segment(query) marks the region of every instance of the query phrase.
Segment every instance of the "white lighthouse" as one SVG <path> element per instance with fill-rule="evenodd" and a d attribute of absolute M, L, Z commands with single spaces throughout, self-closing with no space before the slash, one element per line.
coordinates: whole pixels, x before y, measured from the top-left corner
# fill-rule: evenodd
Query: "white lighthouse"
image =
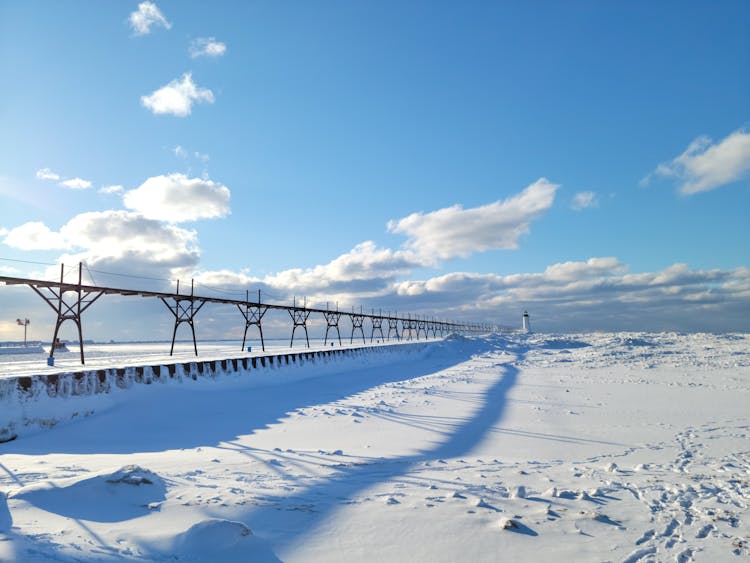
<path fill-rule="evenodd" d="M 522 330 L 527 333 L 531 332 L 529 315 L 527 311 L 524 311 L 522 318 Z"/>

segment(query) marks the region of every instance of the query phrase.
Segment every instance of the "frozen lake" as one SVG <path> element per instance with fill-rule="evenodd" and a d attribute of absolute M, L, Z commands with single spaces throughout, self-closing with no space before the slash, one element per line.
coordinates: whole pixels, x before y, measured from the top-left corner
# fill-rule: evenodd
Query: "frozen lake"
<path fill-rule="evenodd" d="M 6 396 L 0 414 L 20 408 L 15 440 L 0 444 L 0 560 L 33 563 L 95 561 L 319 562 L 592 561 L 738 561 L 750 558 L 750 337 L 736 334 L 590 333 L 570 335 L 517 334 L 447 339 L 425 347 L 403 347 L 339 361 L 316 361 L 137 386 L 88 397 Z M 97 361 L 112 361 L 113 350 L 138 362 L 165 357 L 162 343 L 145 359 L 143 346 L 104 346 Z M 235 353 L 238 345 L 202 346 L 205 354 Z M 75 407 L 75 417 L 60 417 L 60 407 Z"/>

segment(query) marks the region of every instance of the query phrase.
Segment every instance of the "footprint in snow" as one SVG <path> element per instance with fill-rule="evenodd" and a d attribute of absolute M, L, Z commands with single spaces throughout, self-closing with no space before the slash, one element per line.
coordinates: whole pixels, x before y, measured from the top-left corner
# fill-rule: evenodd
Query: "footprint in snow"
<path fill-rule="evenodd" d="M 698 531 L 696 535 L 696 538 L 701 539 L 705 539 L 715 528 L 716 527 L 712 524 L 707 524 Z"/>
<path fill-rule="evenodd" d="M 653 538 L 655 534 L 655 530 L 653 529 L 648 529 L 637 541 L 636 539 L 635 545 L 640 545 L 646 542 L 652 538 Z"/>
<path fill-rule="evenodd" d="M 673 518 L 667 525 L 664 531 L 661 535 L 663 537 L 671 537 L 679 526 L 679 522 Z"/>
<path fill-rule="evenodd" d="M 623 560 L 623 563 L 635 563 L 639 561 L 648 557 L 656 554 L 656 547 L 654 546 L 638 549 L 632 552 L 627 558 Z"/>

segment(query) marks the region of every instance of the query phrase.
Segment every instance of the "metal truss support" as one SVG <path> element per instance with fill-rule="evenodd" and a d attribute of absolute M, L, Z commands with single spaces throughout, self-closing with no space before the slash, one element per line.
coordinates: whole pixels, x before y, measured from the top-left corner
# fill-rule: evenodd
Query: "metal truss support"
<path fill-rule="evenodd" d="M 47 295 L 34 285 L 28 284 L 57 314 L 57 318 L 53 335 L 49 357 L 53 358 L 61 325 L 68 320 L 73 321 L 78 330 L 81 364 L 85 364 L 84 351 L 84 341 L 82 332 L 81 317 L 82 313 L 100 297 L 105 291 L 92 291 L 82 290 L 82 263 L 78 264 L 78 284 L 64 284 L 64 264 L 61 264 L 60 284 L 57 288 L 45 287 L 51 295 Z M 75 295 L 74 299 L 66 298 L 66 293 Z"/>
<path fill-rule="evenodd" d="M 339 345 L 342 345 L 340 332 L 339 327 L 339 321 L 342 314 L 337 311 L 327 311 L 323 313 L 327 323 L 324 345 L 327 345 L 327 339 L 329 331 L 332 327 L 336 329 L 339 342 Z"/>
<path fill-rule="evenodd" d="M 411 336 L 410 321 L 409 321 L 405 319 L 401 319 L 402 336 L 407 340 L 411 340 Z M 407 336 L 407 331 L 408 333 L 408 339 Z"/>
<path fill-rule="evenodd" d="M 349 316 L 351 320 L 352 324 L 352 331 L 350 339 L 350 343 L 354 342 L 353 341 L 354 335 L 356 330 L 359 330 L 362 336 L 363 342 L 366 342 L 363 329 L 364 319 L 364 315 L 362 314 L 351 313 Z"/>
<path fill-rule="evenodd" d="M 400 337 L 398 329 L 398 319 L 390 318 L 388 320 L 388 333 L 387 337 L 389 341 L 390 339 L 391 331 L 395 329 L 395 333 L 397 340 L 401 341 L 400 340 Z"/>
<path fill-rule="evenodd" d="M 374 336 L 376 330 L 380 332 L 381 339 L 384 341 L 385 339 L 382 329 L 383 317 L 379 317 L 374 315 L 374 310 L 371 318 L 370 316 L 372 326 L 371 329 L 371 343 L 372 343 Z"/>
<path fill-rule="evenodd" d="M 426 329 L 427 322 L 424 320 L 417 320 L 417 341 L 419 338 L 420 331 L 424 332 L 425 338 L 426 339 L 430 338 L 429 337 L 429 336 Z"/>
<path fill-rule="evenodd" d="M 172 357 L 178 328 L 182 323 L 186 323 L 190 326 L 194 348 L 194 354 L 198 356 L 194 322 L 195 317 L 206 301 L 194 296 L 194 282 L 191 278 L 191 290 L 190 295 L 183 296 L 179 295 L 179 279 L 177 282 L 177 288 L 176 295 L 170 298 L 174 303 L 170 303 L 165 297 L 160 297 L 160 299 L 173 315 L 175 319 L 173 334 L 170 351 Z"/>
<path fill-rule="evenodd" d="M 251 305 L 249 301 L 249 292 L 246 291 L 246 303 L 242 305 L 236 305 L 242 314 L 246 321 L 241 349 L 244 350 L 245 346 L 247 333 L 250 326 L 257 326 L 260 334 L 260 338 L 263 352 L 265 351 L 264 340 L 262 329 L 262 319 L 269 307 L 261 305 L 261 293 L 258 289 L 258 300 L 257 305 Z"/>
<path fill-rule="evenodd" d="M 416 322 L 409 317 L 408 319 L 402 319 L 402 335 L 406 335 L 408 331 L 408 338 L 405 340 L 411 340 L 413 331 L 416 327 Z"/>
<path fill-rule="evenodd" d="M 290 344 L 290 348 L 292 349 L 296 328 L 301 327 L 304 329 L 307 348 L 310 347 L 307 327 L 306 323 L 311 311 L 306 309 L 306 300 L 302 309 L 296 307 L 296 297 L 295 299 L 293 308 L 287 310 L 293 322 L 293 327 Z"/>

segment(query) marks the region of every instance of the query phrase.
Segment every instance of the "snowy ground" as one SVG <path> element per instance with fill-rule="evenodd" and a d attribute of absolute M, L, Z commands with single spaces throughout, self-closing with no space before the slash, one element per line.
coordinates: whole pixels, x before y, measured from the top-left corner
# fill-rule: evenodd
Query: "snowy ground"
<path fill-rule="evenodd" d="M 104 412 L 0 445 L 0 515 L 0 560 L 35 561 L 185 560 L 190 561 L 730 561 L 750 558 L 750 337 L 743 335 L 628 334 L 502 335 L 471 339 L 455 338 L 432 345 L 428 353 L 379 365 L 275 385 L 254 386 L 243 378 L 132 388 L 127 398 Z"/>

